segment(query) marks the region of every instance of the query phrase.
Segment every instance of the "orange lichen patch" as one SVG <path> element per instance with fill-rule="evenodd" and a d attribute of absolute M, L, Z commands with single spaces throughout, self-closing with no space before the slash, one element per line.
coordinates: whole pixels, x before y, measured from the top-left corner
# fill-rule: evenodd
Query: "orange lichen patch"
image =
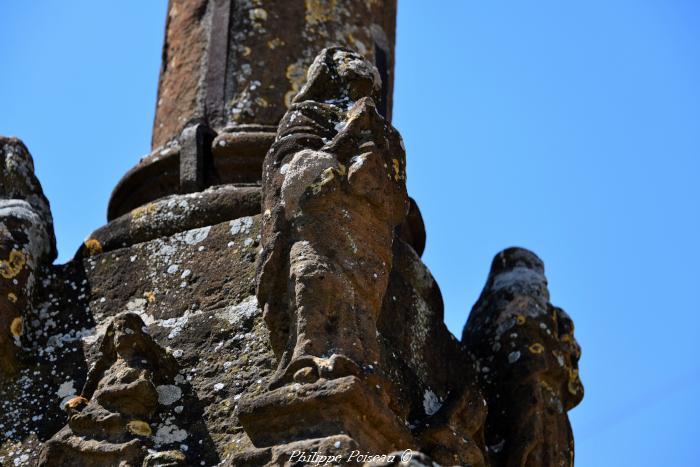
<path fill-rule="evenodd" d="M 153 203 L 149 203 L 145 205 L 137 208 L 131 211 L 131 215 L 132 221 L 136 221 L 148 215 L 153 214 L 157 211 L 157 206 Z"/>
<path fill-rule="evenodd" d="M 557 394 L 553 388 L 544 380 L 539 380 L 539 382 L 542 388 L 550 393 L 550 394 L 555 395 Z"/>
<path fill-rule="evenodd" d="M 133 434 L 140 436 L 152 436 L 152 429 L 148 423 L 140 420 L 133 420 L 127 423 L 127 429 Z"/>
<path fill-rule="evenodd" d="M 7 297 L 10 302 L 15 303 L 17 302 L 17 295 L 11 292 L 9 293 L 8 293 Z"/>
<path fill-rule="evenodd" d="M 580 382 L 577 369 L 570 369 L 569 372 L 568 391 L 573 395 L 575 395 L 579 392 Z"/>
<path fill-rule="evenodd" d="M 13 336 L 18 337 L 22 335 L 23 331 L 23 321 L 21 317 L 18 317 L 14 318 L 10 325 L 10 331 Z"/>
<path fill-rule="evenodd" d="M 65 403 L 65 408 L 70 410 L 74 410 L 83 405 L 87 404 L 88 400 L 85 397 L 81 396 L 76 396 Z"/>
<path fill-rule="evenodd" d="M 306 79 L 306 68 L 299 63 L 292 63 L 287 68 L 285 74 L 290 84 L 291 88 L 285 95 L 284 101 L 287 108 L 289 108 L 293 99 L 300 90 Z"/>
<path fill-rule="evenodd" d="M 275 38 L 267 42 L 267 45 L 269 49 L 274 49 L 285 44 L 286 43 L 282 40 L 278 38 Z"/>
<path fill-rule="evenodd" d="M 516 316 L 516 321 L 518 325 L 522 325 L 526 322 L 526 318 L 524 315 L 518 314 Z"/>
<path fill-rule="evenodd" d="M 258 97 L 255 99 L 255 103 L 259 106 L 265 108 L 269 107 L 269 104 L 267 100 L 263 97 Z"/>
<path fill-rule="evenodd" d="M 529 351 L 534 354 L 540 354 L 544 351 L 544 347 L 542 344 L 538 343 L 534 343 L 528 347 Z"/>
<path fill-rule="evenodd" d="M 143 295 L 146 299 L 148 303 L 155 303 L 156 299 L 155 293 L 151 291 L 148 291 L 143 293 Z"/>
<path fill-rule="evenodd" d="M 99 254 L 103 251 L 101 243 L 96 239 L 89 239 L 84 242 L 84 243 L 88 253 L 88 256 L 94 256 Z"/>
<path fill-rule="evenodd" d="M 336 0 L 305 0 L 306 11 L 305 18 L 307 23 L 312 25 L 329 21 L 332 18 L 333 12 L 336 6 Z"/>
<path fill-rule="evenodd" d="M 249 11 L 249 18 L 253 21 L 266 21 L 268 17 L 268 14 L 266 10 L 262 8 L 254 8 L 250 10 Z"/>
<path fill-rule="evenodd" d="M 20 251 L 16 250 L 12 250 L 9 255 L 8 260 L 0 260 L 0 275 L 7 279 L 11 279 L 18 275 L 24 267 L 26 263 L 26 258 L 24 254 Z"/>
<path fill-rule="evenodd" d="M 311 185 L 312 191 L 315 195 L 316 194 L 320 193 L 324 186 L 329 183 L 335 178 L 337 174 L 342 177 L 346 171 L 345 167 L 341 163 L 338 169 L 331 167 L 324 170 L 321 174 L 319 181 Z"/>
<path fill-rule="evenodd" d="M 397 181 L 401 180 L 402 178 L 400 170 L 400 164 L 398 160 L 396 159 L 392 159 L 392 165 L 394 172 L 394 180 Z"/>

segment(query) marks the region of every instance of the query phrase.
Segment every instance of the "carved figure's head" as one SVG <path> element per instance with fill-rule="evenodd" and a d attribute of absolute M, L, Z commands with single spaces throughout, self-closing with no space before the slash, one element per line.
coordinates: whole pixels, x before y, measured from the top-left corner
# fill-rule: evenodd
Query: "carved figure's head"
<path fill-rule="evenodd" d="M 363 56 L 349 49 L 340 47 L 330 47 L 321 51 L 309 68 L 307 75 L 307 82 L 293 100 L 293 104 L 309 100 L 319 102 L 331 103 L 348 108 L 355 102 L 364 97 L 369 97 L 378 103 L 382 84 L 378 69 Z"/>

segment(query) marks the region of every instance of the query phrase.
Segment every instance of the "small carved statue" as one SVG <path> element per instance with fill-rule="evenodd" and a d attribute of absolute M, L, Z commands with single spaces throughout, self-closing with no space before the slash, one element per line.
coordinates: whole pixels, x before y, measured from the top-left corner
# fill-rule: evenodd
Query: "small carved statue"
<path fill-rule="evenodd" d="M 377 69 L 360 55 L 345 48 L 325 48 L 310 67 L 306 84 L 298 94 L 280 123 L 276 139 L 265 159 L 263 170 L 263 252 L 259 269 L 257 294 L 270 330 L 272 345 L 279 358 L 279 367 L 273 386 L 295 382 L 312 382 L 320 378 L 330 379 L 360 373 L 361 367 L 379 360 L 376 326 L 392 265 L 392 245 L 396 228 L 406 216 L 408 201 L 405 184 L 405 155 L 400 135 L 376 110 L 381 83 Z"/>
<path fill-rule="evenodd" d="M 19 367 L 21 340 L 26 312 L 32 307 L 32 301 L 39 270 L 52 262 L 56 256 L 56 250 L 52 218 L 48 202 L 34 173 L 34 164 L 31 156 L 22 142 L 15 138 L 0 137 L 0 372 L 9 375 L 16 373 Z"/>
<path fill-rule="evenodd" d="M 488 457 L 492 466 L 573 466 L 573 436 L 567 414 L 583 398 L 583 388 L 578 376 L 578 363 L 580 349 L 573 336 L 573 323 L 565 312 L 549 303 L 549 294 L 542 261 L 532 252 L 519 248 L 511 248 L 501 252 L 494 258 L 487 283 L 472 311 L 465 327 L 462 341 L 478 363 L 479 381 L 488 403 L 488 413 L 485 432 Z"/>
<path fill-rule="evenodd" d="M 41 455 L 39 465 L 47 467 L 69 465 L 94 466 L 135 466 L 148 465 L 149 448 L 153 447 L 153 434 L 152 423 L 159 407 L 159 401 L 169 397 L 168 392 L 181 391 L 171 382 L 177 371 L 176 363 L 143 329 L 145 324 L 136 314 L 125 313 L 115 317 L 108 327 L 100 346 L 100 357 L 90 370 L 82 394 L 65 403 L 69 418 L 68 424 L 47 442 Z M 152 465 L 184 465 L 184 454 L 174 451 L 158 452 L 159 460 L 167 459 L 169 463 L 158 463 Z"/>

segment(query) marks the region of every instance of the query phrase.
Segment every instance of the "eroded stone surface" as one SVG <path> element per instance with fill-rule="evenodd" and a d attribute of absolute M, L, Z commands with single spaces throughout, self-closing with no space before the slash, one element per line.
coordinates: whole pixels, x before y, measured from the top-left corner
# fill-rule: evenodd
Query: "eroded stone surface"
<path fill-rule="evenodd" d="M 405 157 L 398 134 L 377 112 L 374 104 L 382 85 L 376 68 L 357 54 L 341 48 L 330 48 L 321 52 L 309 70 L 309 78 L 280 124 L 277 138 L 266 158 L 263 175 L 263 253 L 258 280 L 258 297 L 263 305 L 273 344 L 281 362 L 273 385 L 285 384 L 302 377 L 303 369 L 310 368 L 311 380 L 359 374 L 363 367 L 381 359 L 375 332 L 392 265 L 394 230 L 405 218 L 407 207 L 405 183 Z"/>
<path fill-rule="evenodd" d="M 519 248 L 510 248 L 500 253 L 494 258 L 487 283 L 469 318 L 464 330 L 463 341 L 468 351 L 476 359 L 480 384 L 488 401 L 489 413 L 486 425 L 487 452 L 492 465 L 573 465 L 574 452 L 573 437 L 567 414 L 583 398 L 583 388 L 578 376 L 579 347 L 573 336 L 573 323 L 565 312 L 549 303 L 549 294 L 542 261 L 532 252 Z"/>
<path fill-rule="evenodd" d="M 87 367 L 99 360 L 99 344 L 112 317 L 121 312 L 137 314 L 147 327 L 149 335 L 177 361 L 176 382 L 156 385 L 158 399 L 172 400 L 178 392 L 168 386 L 179 387 L 182 396 L 165 407 L 180 418 L 168 424 L 166 419 L 151 423 L 151 441 L 187 437 L 173 445 L 186 456 L 188 463 L 214 465 L 250 447 L 250 441 L 235 419 L 235 408 L 244 392 L 261 392 L 263 379 L 269 375 L 274 364 L 265 326 L 253 292 L 255 263 L 259 246 L 259 222 L 258 217 L 246 217 L 103 253 L 95 253 L 54 268 L 40 283 L 34 310 L 28 319 L 27 334 L 32 346 L 26 349 L 31 363 L 12 381 L 0 380 L 0 395 L 3 409 L 0 413 L 0 463 L 26 457 L 19 465 L 32 465 L 42 444 L 67 423 L 67 414 L 61 409 L 64 403 L 78 396 L 86 381 Z"/>
<path fill-rule="evenodd" d="M 265 0 L 172 0 L 170 5 L 153 145 L 161 145 L 119 184 L 109 208 L 110 223 L 91 234 L 70 263 L 52 267 L 55 251 L 49 206 L 34 175 L 31 157 L 19 140 L 0 138 L 0 293 L 0 464 L 6 465 L 317 465 L 312 455 L 362 458 L 357 465 L 397 465 L 408 448 L 414 452 L 410 465 L 572 465 L 573 442 L 566 412 L 584 395 L 577 371 L 579 352 L 570 317 L 550 304 L 542 262 L 528 250 L 508 249 L 495 258 L 488 281 L 459 342 L 444 326 L 441 290 L 419 257 L 426 242 L 420 213 L 405 192 L 405 155 L 399 134 L 389 125 L 395 2 L 306 1 L 269 3 Z M 203 121 L 220 132 L 211 145 L 197 145 L 194 152 L 173 138 L 185 125 Z M 258 202 L 262 156 L 277 128 L 277 135 L 263 167 L 262 211 Z M 333 46 L 312 59 L 322 46 L 352 45 L 357 52 Z"/>
<path fill-rule="evenodd" d="M 173 357 L 169 355 L 149 336 L 142 320 L 135 314 L 126 312 L 113 318 L 107 328 L 99 346 L 99 356 L 90 369 L 82 393 L 63 404 L 69 416 L 68 424 L 48 441 L 43 448 L 38 465 L 45 466 L 81 465 L 88 466 L 141 465 L 151 449 L 167 448 L 187 439 L 187 433 L 176 425 L 179 414 L 175 413 L 170 406 L 181 397 L 182 391 L 172 384 L 177 373 L 177 366 Z M 179 397 L 168 394 L 164 402 L 161 396 L 164 387 Z M 161 426 L 156 433 L 153 428 L 159 421 Z"/>
<path fill-rule="evenodd" d="M 385 85 L 377 104 L 390 119 L 393 82 L 396 1 L 311 0 L 282 2 L 269 0 L 173 0 L 169 2 L 162 65 L 153 135 L 153 148 L 159 147 L 176 136 L 188 121 L 203 117 L 218 131 L 228 124 L 259 124 L 276 126 L 305 81 L 307 70 L 320 50 L 326 47 L 341 45 L 355 50 L 380 68 Z"/>
<path fill-rule="evenodd" d="M 19 139 L 0 137 L 0 377 L 9 377 L 18 373 L 23 356 L 22 341 L 25 334 L 26 321 L 33 305 L 34 295 L 39 277 L 48 264 L 56 258 L 56 250 L 52 218 L 48 202 L 43 193 L 40 183 L 35 177 L 33 160 L 24 144 Z"/>

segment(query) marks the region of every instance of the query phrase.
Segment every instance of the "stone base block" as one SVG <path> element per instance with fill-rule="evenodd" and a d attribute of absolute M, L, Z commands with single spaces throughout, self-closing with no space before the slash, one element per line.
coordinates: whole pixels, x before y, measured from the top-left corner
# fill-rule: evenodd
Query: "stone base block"
<path fill-rule="evenodd" d="M 380 394 L 381 389 L 370 388 L 358 377 L 348 376 L 331 380 L 322 380 L 309 384 L 292 384 L 243 400 L 238 407 L 239 420 L 255 446 L 262 447 L 287 444 L 292 442 L 344 434 L 353 439 L 361 449 L 379 453 L 402 449 L 414 445 L 413 438 L 406 426 L 402 423 L 383 401 Z"/>

